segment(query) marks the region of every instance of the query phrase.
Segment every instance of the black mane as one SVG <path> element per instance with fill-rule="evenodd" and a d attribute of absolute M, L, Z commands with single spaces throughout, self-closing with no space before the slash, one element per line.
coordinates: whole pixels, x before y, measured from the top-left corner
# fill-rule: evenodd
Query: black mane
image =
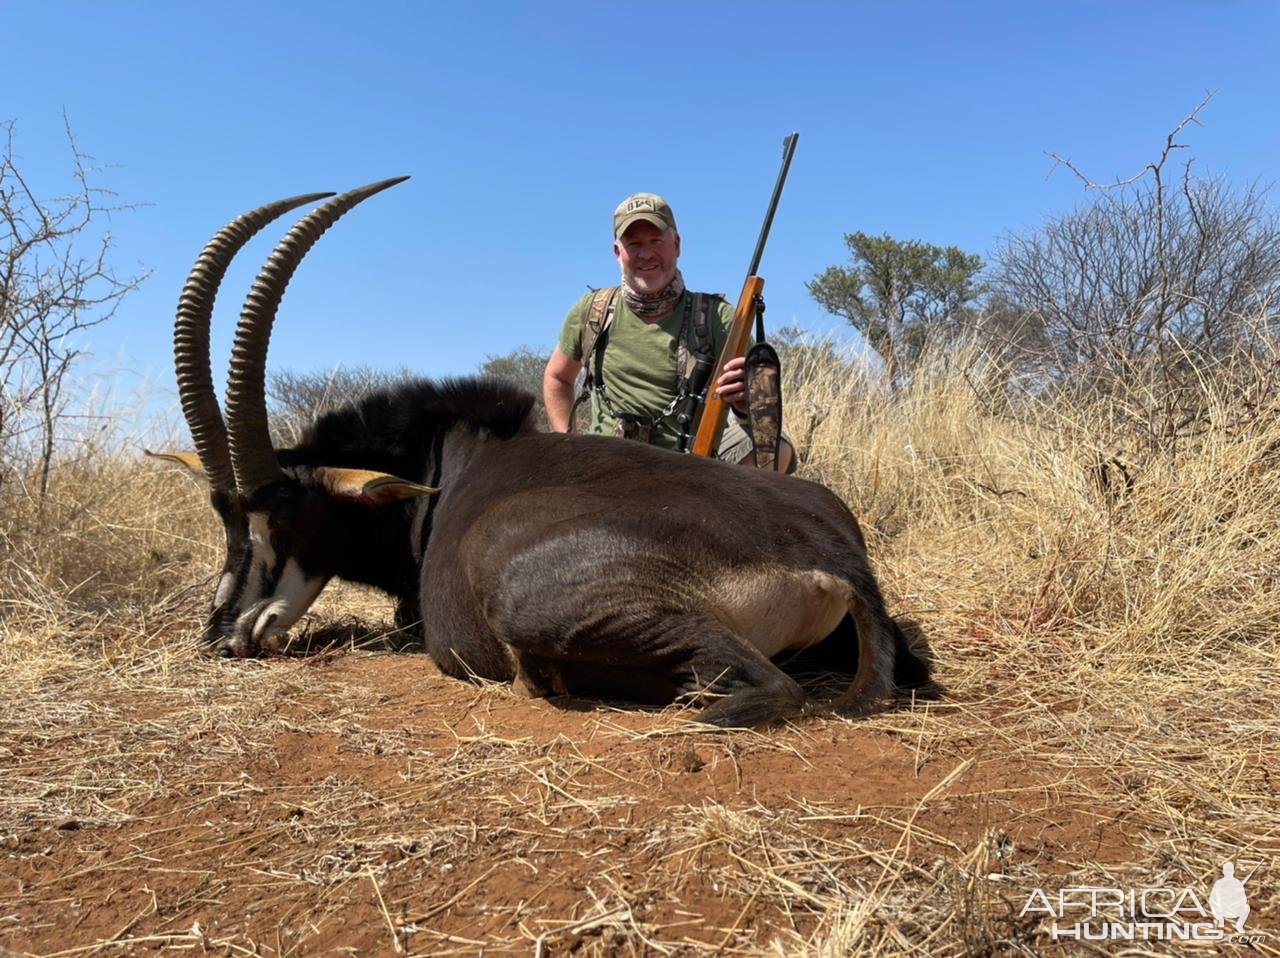
<path fill-rule="evenodd" d="M 415 379 L 376 391 L 317 418 L 294 449 L 280 451 L 282 465 L 323 465 L 373 469 L 407 477 L 420 476 L 433 437 L 460 422 L 505 438 L 533 428 L 532 413 L 536 400 L 532 394 L 506 381 L 487 377 L 469 377 L 440 380 Z"/>

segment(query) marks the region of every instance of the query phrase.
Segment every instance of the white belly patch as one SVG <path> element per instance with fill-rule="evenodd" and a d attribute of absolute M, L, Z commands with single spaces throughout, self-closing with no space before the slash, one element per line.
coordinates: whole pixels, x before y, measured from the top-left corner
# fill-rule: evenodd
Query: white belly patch
<path fill-rule="evenodd" d="M 785 651 L 798 651 L 816 643 L 831 633 L 849 610 L 851 588 L 845 581 L 822 571 L 766 567 L 726 572 L 712 586 L 711 601 L 713 612 L 725 625 L 768 658 Z"/>

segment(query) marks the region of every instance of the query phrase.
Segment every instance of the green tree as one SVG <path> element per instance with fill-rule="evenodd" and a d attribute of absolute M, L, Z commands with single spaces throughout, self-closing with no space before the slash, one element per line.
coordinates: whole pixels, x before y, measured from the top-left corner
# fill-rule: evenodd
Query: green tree
<path fill-rule="evenodd" d="M 886 234 L 878 237 L 859 232 L 844 236 L 851 258 L 850 266 L 831 266 L 805 285 L 812 296 L 828 312 L 844 317 L 859 331 L 884 362 L 892 384 L 896 387 L 918 359 L 931 335 L 950 335 L 970 314 L 970 308 L 980 291 L 975 279 L 984 266 L 981 257 L 953 247 L 941 247 L 915 240 L 900 241 Z"/>
<path fill-rule="evenodd" d="M 528 390 L 536 396 L 541 397 L 543 376 L 550 350 L 542 350 L 526 345 L 522 345 L 508 353 L 498 355 L 488 354 L 477 370 L 479 375 L 503 379 Z"/>
<path fill-rule="evenodd" d="M 507 353 L 499 355 L 489 354 L 476 370 L 479 375 L 503 379 L 532 393 L 538 400 L 535 409 L 535 415 L 540 427 L 547 428 L 547 420 L 542 401 L 542 381 L 550 350 L 541 350 L 528 345 L 522 345 Z"/>

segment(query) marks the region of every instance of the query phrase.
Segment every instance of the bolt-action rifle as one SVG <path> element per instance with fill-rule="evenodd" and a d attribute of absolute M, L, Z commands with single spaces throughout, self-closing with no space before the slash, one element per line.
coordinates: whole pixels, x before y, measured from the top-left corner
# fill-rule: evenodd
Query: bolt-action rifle
<path fill-rule="evenodd" d="M 771 366 L 776 375 L 778 364 L 776 353 L 764 340 L 764 279 L 757 275 L 764 249 L 798 139 L 798 133 L 792 133 L 784 139 L 782 164 L 731 325 L 718 360 L 713 366 L 709 356 L 699 356 L 690 378 L 690 393 L 684 409 L 679 416 L 680 433 L 677 447 L 679 451 L 706 457 L 713 455 L 719 444 L 729 406 L 719 395 L 706 396 L 708 385 L 718 380 L 729 360 L 746 355 L 753 321 L 756 329 L 756 344 L 747 363 L 747 391 L 752 392 L 753 370 Z M 777 452 L 777 435 L 772 438 L 772 456 L 762 455 L 762 437 L 757 437 L 757 465 L 774 469 Z M 701 418 L 690 448 L 689 428 L 697 417 L 700 408 Z M 778 395 L 776 420 L 780 420 L 780 395 Z"/>

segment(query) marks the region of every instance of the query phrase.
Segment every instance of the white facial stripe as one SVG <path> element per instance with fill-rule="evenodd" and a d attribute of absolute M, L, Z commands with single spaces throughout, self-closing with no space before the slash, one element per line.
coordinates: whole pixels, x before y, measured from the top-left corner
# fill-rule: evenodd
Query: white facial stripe
<path fill-rule="evenodd" d="M 268 514 L 263 512 L 248 514 L 249 535 L 252 552 L 256 559 L 264 563 L 269 567 L 273 566 L 275 562 L 275 555 L 271 540 Z"/>
<path fill-rule="evenodd" d="M 221 575 L 215 593 L 213 606 L 220 609 L 227 601 L 235 584 L 235 577 L 233 572 L 228 572 Z"/>
<path fill-rule="evenodd" d="M 328 580 L 324 577 L 307 577 L 293 560 L 287 560 L 271 601 L 259 613 L 252 629 L 252 637 L 265 648 L 271 639 L 288 631 L 313 603 Z"/>

